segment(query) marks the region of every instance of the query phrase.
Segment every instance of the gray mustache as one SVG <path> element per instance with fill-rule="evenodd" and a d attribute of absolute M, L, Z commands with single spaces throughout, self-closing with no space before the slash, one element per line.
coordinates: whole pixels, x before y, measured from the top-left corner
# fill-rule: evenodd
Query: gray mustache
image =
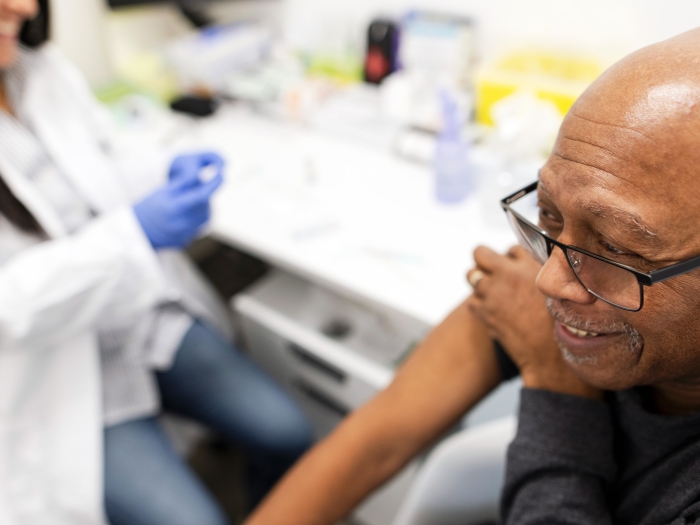
<path fill-rule="evenodd" d="M 600 321 L 587 319 L 580 315 L 569 311 L 566 306 L 551 298 L 546 298 L 546 306 L 551 315 L 558 321 L 563 324 L 582 330 L 599 333 L 622 333 L 640 339 L 642 338 L 641 334 L 629 324 L 623 321 L 618 320 L 612 321 L 608 320 Z"/>

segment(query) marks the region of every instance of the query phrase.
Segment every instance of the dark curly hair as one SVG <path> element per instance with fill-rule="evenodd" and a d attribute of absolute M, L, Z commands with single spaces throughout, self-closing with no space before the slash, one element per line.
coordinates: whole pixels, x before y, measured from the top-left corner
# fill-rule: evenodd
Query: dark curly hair
<path fill-rule="evenodd" d="M 25 45 L 31 48 L 37 47 L 44 43 L 49 39 L 50 25 L 50 14 L 48 0 L 38 0 L 39 8 L 38 15 L 34 18 L 25 22 L 20 33 L 20 41 Z"/>

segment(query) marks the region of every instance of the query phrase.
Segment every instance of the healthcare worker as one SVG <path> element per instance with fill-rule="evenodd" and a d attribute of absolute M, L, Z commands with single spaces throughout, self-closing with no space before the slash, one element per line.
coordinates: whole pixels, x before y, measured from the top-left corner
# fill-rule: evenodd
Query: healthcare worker
<path fill-rule="evenodd" d="M 222 181 L 223 160 L 212 152 L 177 157 L 150 193 L 137 198 L 129 193 L 130 179 L 154 175 L 123 168 L 124 155 L 109 130 L 108 121 L 77 70 L 45 41 L 49 24 L 47 0 L 0 0 L 0 307 L 0 524 L 22 524 L 141 525 L 224 525 L 227 521 L 211 496 L 171 448 L 156 420 L 162 405 L 211 426 L 255 455 L 276 458 L 281 470 L 301 454 L 310 443 L 310 428 L 302 413 L 274 383 L 230 345 L 226 311 L 181 251 L 209 219 L 209 198 Z M 199 173 L 204 166 L 217 172 L 211 180 L 200 180 Z"/>

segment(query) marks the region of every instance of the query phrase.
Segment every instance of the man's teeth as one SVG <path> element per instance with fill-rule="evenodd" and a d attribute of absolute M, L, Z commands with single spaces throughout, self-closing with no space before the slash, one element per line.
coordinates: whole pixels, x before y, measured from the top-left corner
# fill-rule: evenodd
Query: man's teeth
<path fill-rule="evenodd" d="M 591 332 L 582 330 L 572 327 L 565 325 L 563 325 L 569 332 L 580 337 L 595 337 L 599 335 L 599 333 Z"/>

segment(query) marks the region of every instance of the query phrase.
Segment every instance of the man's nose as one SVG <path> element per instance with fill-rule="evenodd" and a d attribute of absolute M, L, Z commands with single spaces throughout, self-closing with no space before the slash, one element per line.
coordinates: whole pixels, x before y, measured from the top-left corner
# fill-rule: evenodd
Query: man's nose
<path fill-rule="evenodd" d="M 536 283 L 538 288 L 546 297 L 561 300 L 566 300 L 581 304 L 592 304 L 597 298 L 589 293 L 577 278 L 569 264 L 562 249 L 555 246 L 550 256 L 543 266 L 538 275 Z"/>

